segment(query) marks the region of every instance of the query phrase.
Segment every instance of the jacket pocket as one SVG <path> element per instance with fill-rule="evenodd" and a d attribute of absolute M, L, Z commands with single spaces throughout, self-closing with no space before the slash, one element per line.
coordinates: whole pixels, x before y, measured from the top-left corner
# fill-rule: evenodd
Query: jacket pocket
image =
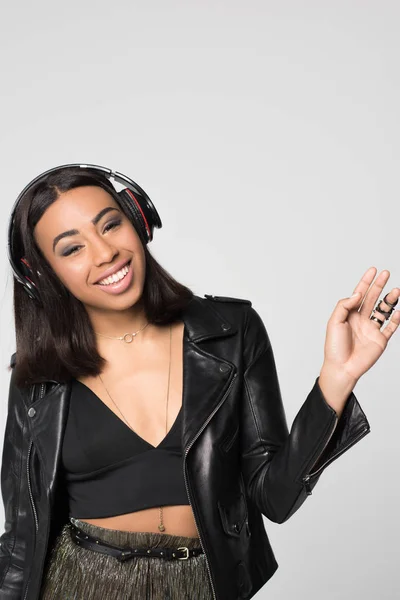
<path fill-rule="evenodd" d="M 240 424 L 236 423 L 233 428 L 233 431 L 229 431 L 229 433 L 228 434 L 220 445 L 220 448 L 224 451 L 222 452 L 227 453 L 229 452 L 238 436 L 239 430 L 239 425 Z"/>
<path fill-rule="evenodd" d="M 247 510 L 247 503 L 244 494 L 241 490 L 230 502 L 223 503 L 218 500 L 218 509 L 223 529 L 228 536 L 239 537 L 244 524 L 247 520 L 248 515 Z"/>

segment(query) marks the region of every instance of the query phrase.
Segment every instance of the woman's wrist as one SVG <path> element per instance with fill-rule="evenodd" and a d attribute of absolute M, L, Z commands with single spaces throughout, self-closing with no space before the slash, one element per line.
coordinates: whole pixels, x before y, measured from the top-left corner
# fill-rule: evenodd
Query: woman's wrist
<path fill-rule="evenodd" d="M 320 371 L 319 379 L 318 380 L 319 386 L 326 402 L 334 409 L 337 414 L 338 418 L 340 418 L 349 396 L 356 385 L 357 381 L 342 370 L 338 369 L 334 366 L 324 363 Z"/>

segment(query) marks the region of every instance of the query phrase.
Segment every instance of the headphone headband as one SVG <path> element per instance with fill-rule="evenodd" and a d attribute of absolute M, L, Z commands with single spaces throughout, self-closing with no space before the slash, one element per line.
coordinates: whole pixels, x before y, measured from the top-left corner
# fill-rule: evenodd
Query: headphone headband
<path fill-rule="evenodd" d="M 14 276 L 18 282 L 22 284 L 29 297 L 41 304 L 36 285 L 32 280 L 33 273 L 25 257 L 13 257 L 14 249 L 13 245 L 14 237 L 14 220 L 17 207 L 23 196 L 39 181 L 48 175 L 57 171 L 69 168 L 79 168 L 83 170 L 91 171 L 126 186 L 119 192 L 113 187 L 119 198 L 122 206 L 126 208 L 129 216 L 138 228 L 139 233 L 146 244 L 152 240 L 154 227 L 161 228 L 162 224 L 160 217 L 153 203 L 145 191 L 134 181 L 126 175 L 103 166 L 91 164 L 69 163 L 51 168 L 43 172 L 29 182 L 19 194 L 12 208 L 8 228 L 8 257 Z"/>

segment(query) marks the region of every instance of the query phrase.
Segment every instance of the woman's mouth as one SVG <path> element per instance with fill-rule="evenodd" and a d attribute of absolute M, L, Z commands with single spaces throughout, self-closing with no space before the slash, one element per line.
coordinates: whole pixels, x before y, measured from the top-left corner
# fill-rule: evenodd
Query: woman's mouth
<path fill-rule="evenodd" d="M 131 264 L 132 260 L 116 273 L 109 277 L 102 280 L 95 284 L 105 292 L 113 294 L 117 294 L 125 291 L 129 287 L 131 283 L 133 278 L 133 274 Z"/>

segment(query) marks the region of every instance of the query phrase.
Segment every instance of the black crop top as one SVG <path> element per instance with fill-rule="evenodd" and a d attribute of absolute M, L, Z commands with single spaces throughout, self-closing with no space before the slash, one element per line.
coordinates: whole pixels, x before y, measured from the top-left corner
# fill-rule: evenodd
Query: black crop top
<path fill-rule="evenodd" d="M 114 516 L 157 506 L 190 504 L 184 482 L 181 437 L 182 407 L 172 426 L 159 445 L 155 447 L 134 432 L 87 386 L 78 380 L 73 378 L 68 416 L 62 448 L 62 460 L 69 502 L 69 516 L 77 518 L 97 518 Z"/>

